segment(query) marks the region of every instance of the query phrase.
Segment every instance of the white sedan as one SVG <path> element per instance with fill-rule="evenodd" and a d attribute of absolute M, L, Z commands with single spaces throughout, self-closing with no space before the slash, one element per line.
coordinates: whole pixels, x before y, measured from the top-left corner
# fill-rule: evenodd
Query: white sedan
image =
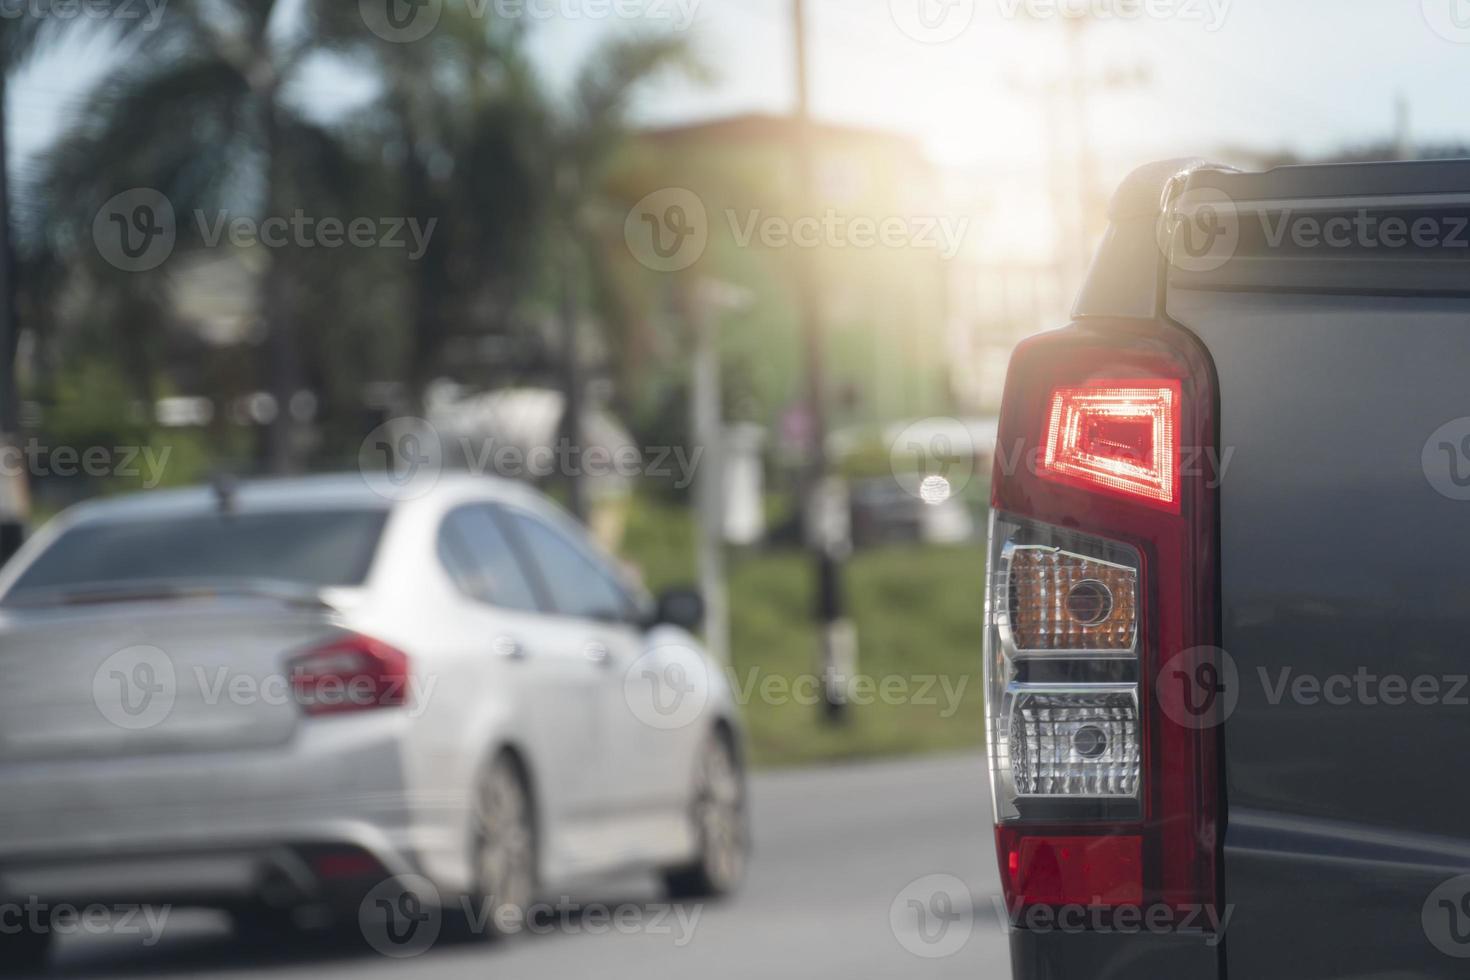
<path fill-rule="evenodd" d="M 693 638 L 702 607 L 695 593 L 672 592 L 653 603 L 556 507 L 522 483 L 449 475 L 416 500 L 386 500 L 354 474 L 150 493 L 79 505 L 44 527 L 0 573 L 0 891 L 47 902 L 165 902 L 229 908 L 242 926 L 275 926 L 326 909 L 355 924 L 367 895 L 387 881 L 414 881 L 445 909 L 463 904 L 490 933 L 515 930 L 522 912 L 549 883 L 628 868 L 657 869 L 672 896 L 716 896 L 738 884 L 747 847 L 739 720 L 726 675 Z M 50 932 L 29 928 L 0 934 L 0 958 L 14 962 L 44 957 Z"/>

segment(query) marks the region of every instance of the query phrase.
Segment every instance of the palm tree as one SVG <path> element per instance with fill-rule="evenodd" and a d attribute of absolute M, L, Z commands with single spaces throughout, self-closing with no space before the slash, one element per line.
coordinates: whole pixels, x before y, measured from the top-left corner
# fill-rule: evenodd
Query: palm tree
<path fill-rule="evenodd" d="M 308 172 L 348 173 L 352 169 L 331 129 L 311 119 L 290 89 L 313 54 L 353 44 L 337 0 L 310 0 L 299 7 L 279 0 L 174 0 L 154 30 L 137 35 L 132 46 L 95 88 L 97 93 L 47 159 L 42 204 L 50 243 L 62 251 L 88 239 L 97 210 L 117 193 L 143 186 L 160 191 L 179 215 L 286 216 L 300 204 Z M 259 370 L 277 406 L 258 455 L 276 472 L 291 471 L 301 463 L 289 406 L 303 382 L 297 321 L 293 313 L 293 293 L 301 287 L 291 273 L 289 256 L 273 249 L 258 249 L 257 314 L 265 329 L 264 358 Z M 162 277 L 107 269 L 94 255 L 90 270 L 107 289 L 125 295 L 162 288 Z M 187 220 L 177 221 L 178 251 L 206 246 L 207 230 Z"/>
<path fill-rule="evenodd" d="M 18 328 L 14 295 L 15 269 L 9 217 L 10 193 L 8 172 L 7 117 L 7 82 L 10 72 L 21 65 L 34 47 L 35 24 L 23 21 L 18 24 L 7 24 L 0 36 L 0 385 L 0 433 L 13 434 L 16 424 L 15 409 L 18 403 L 14 389 L 13 365 Z"/>
<path fill-rule="evenodd" d="M 27 11 L 18 17 L 7 17 L 0 27 L 0 444 L 16 438 L 19 427 L 19 397 L 16 372 L 17 347 L 21 328 L 18 298 L 20 264 L 13 235 L 12 192 L 9 170 L 8 123 L 8 83 L 12 74 L 25 68 L 31 60 L 58 43 L 65 33 L 106 24 L 120 40 L 148 23 L 143 17 L 103 17 L 111 8 L 124 8 L 124 0 L 103 0 L 103 4 L 92 8 L 87 17 L 73 18 L 38 16 Z M 0 494 L 0 561 L 6 560 L 18 545 L 29 510 L 25 473 L 12 472 Z"/>
<path fill-rule="evenodd" d="M 456 367 L 447 351 L 456 334 L 509 335 L 518 329 L 518 308 L 534 270 L 535 243 L 547 209 L 542 181 L 545 113 L 523 45 L 524 23 L 471 15 L 469 8 L 446 6 L 433 36 L 414 43 L 377 43 L 367 51 L 382 85 L 377 97 L 350 123 L 365 157 L 392 149 L 387 178 L 406 215 L 437 222 L 424 255 L 412 266 L 406 285 L 407 335 L 404 377 L 411 403 L 418 404 L 428 381 Z"/>
<path fill-rule="evenodd" d="M 673 67 L 697 76 L 702 73 L 682 38 L 660 35 L 649 37 L 613 37 L 597 49 L 578 73 L 569 102 L 553 113 L 549 147 L 554 249 L 560 289 L 561 362 L 565 402 L 562 437 L 573 448 L 580 447 L 583 394 L 582 345 L 578 336 L 579 310 L 585 294 L 594 296 L 607 328 L 627 328 L 629 316 L 608 263 L 610 239 L 621 241 L 623 218 L 630 202 L 618 200 L 608 183 L 609 171 L 629 132 L 628 112 L 637 90 L 658 74 Z M 569 505 L 578 518 L 585 518 L 587 505 L 581 479 L 570 477 Z M 615 342 L 606 345 L 613 350 L 625 345 Z"/>
<path fill-rule="evenodd" d="M 568 97 L 555 95 L 525 59 L 522 24 L 455 14 L 446 8 L 433 42 L 379 45 L 374 52 L 384 83 L 380 98 L 363 112 L 366 131 L 401 148 L 401 196 L 408 214 L 438 216 L 441 222 L 425 256 L 413 269 L 409 320 L 412 325 L 408 380 L 415 397 L 429 380 L 446 369 L 445 341 L 452 330 L 475 326 L 505 335 L 515 330 L 519 311 L 536 287 L 527 283 L 538 271 L 553 282 L 561 336 L 555 356 L 565 397 L 562 438 L 579 445 L 582 380 L 576 327 L 580 306 L 591 293 L 606 322 L 621 320 L 605 262 L 610 226 L 621 242 L 622 207 L 610 198 L 604 180 L 627 132 L 629 106 L 636 89 L 657 73 L 672 66 L 694 68 L 684 42 L 668 37 L 615 37 L 596 49 L 581 70 Z M 571 481 L 571 508 L 581 516 L 585 509 L 579 483 Z"/>
<path fill-rule="evenodd" d="M 97 87 L 98 95 L 46 160 L 41 206 L 47 243 L 69 269 L 87 256 L 86 278 L 108 308 L 167 309 L 163 276 L 121 273 L 76 243 L 89 240 L 98 208 L 122 190 L 147 186 L 163 193 L 179 216 L 225 209 L 235 214 L 282 215 L 307 202 L 314 214 L 332 202 L 355 214 L 381 214 L 389 201 L 406 217 L 437 221 L 423 256 L 408 268 L 387 268 L 383 257 L 258 249 L 257 311 L 266 331 L 264 374 L 278 407 L 263 454 L 278 471 L 299 464 L 287 405 L 304 380 L 340 382 L 341 325 L 325 324 L 308 337 L 296 328 L 309 314 L 360 325 L 375 347 L 396 346 L 411 399 L 417 403 L 428 381 L 458 367 L 449 343 L 465 331 L 507 335 L 519 329 L 526 302 L 544 284 L 548 249 L 562 257 L 549 278 L 560 285 L 565 363 L 576 366 L 572 324 L 585 292 L 603 299 L 602 253 L 614 211 L 601 184 L 627 124 L 628 105 L 635 87 L 666 65 L 686 60 L 683 43 L 666 39 L 611 41 L 589 60 L 567 100 L 552 96 L 524 58 L 524 21 L 505 21 L 447 5 L 433 34 L 414 43 L 391 43 L 366 30 L 355 3 L 307 0 L 290 20 L 278 0 L 175 0 L 160 24 Z M 291 87 L 309 59 L 322 52 L 375 71 L 379 88 L 369 106 L 327 125 L 312 119 Z M 113 328 L 135 330 L 123 349 L 146 365 L 158 327 L 141 315 Z M 180 219 L 176 251 L 204 247 L 199 228 Z M 580 381 L 567 384 L 569 404 L 579 402 Z"/>

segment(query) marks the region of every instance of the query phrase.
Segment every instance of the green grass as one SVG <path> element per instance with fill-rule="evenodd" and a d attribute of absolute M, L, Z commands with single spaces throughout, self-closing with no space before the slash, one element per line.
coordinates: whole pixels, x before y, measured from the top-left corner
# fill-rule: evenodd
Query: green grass
<path fill-rule="evenodd" d="M 813 614 L 813 574 L 808 556 L 796 550 L 731 553 L 729 560 L 731 615 L 732 676 L 748 727 L 754 764 L 762 767 L 970 748 L 983 744 L 981 655 L 984 555 L 980 545 L 961 547 L 895 547 L 859 552 L 846 565 L 845 596 L 859 636 L 858 673 L 870 680 L 869 705 L 851 705 L 845 725 L 828 726 L 812 701 L 819 649 Z M 640 566 L 651 589 L 694 581 L 693 529 L 686 511 L 640 501 L 630 519 L 623 556 Z"/>

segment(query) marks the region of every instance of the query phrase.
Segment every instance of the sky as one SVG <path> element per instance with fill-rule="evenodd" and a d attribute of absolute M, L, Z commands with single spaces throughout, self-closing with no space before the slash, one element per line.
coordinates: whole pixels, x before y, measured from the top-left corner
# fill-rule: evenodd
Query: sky
<path fill-rule="evenodd" d="M 1095 21 L 1083 43 L 1086 74 L 1148 75 L 1146 83 L 1089 89 L 1090 136 L 1106 166 L 1125 169 L 1158 156 L 1206 154 L 1224 145 L 1316 152 L 1386 139 L 1393 130 L 1396 99 L 1408 102 L 1412 130 L 1422 138 L 1444 141 L 1470 138 L 1462 92 L 1470 76 L 1470 2 L 1459 0 L 1143 0 L 1145 15 L 1132 20 Z M 829 119 L 902 130 L 918 136 L 936 161 L 953 165 L 1035 164 L 1045 159 L 1049 139 L 1044 86 L 1064 79 L 1069 60 L 1065 26 L 1041 0 L 809 0 L 813 111 Z M 705 0 L 697 5 L 692 37 L 721 79 L 706 89 L 670 80 L 647 93 L 642 109 L 648 117 L 671 121 L 750 110 L 783 111 L 791 105 L 789 0 Z M 585 19 L 556 22 L 536 40 L 545 65 L 570 64 L 611 25 Z M 912 36 L 920 3 L 932 12 L 948 9 L 950 24 L 927 40 Z M 1464 30 L 1454 30 L 1457 4 L 1464 7 Z M 1098 9 L 1104 0 L 1061 0 Z"/>
<path fill-rule="evenodd" d="M 1230 146 L 1312 153 L 1383 140 L 1393 132 L 1396 100 L 1405 101 L 1416 140 L 1470 141 L 1470 121 L 1461 94 L 1470 75 L 1470 0 L 1132 0 L 1144 8 L 1136 18 L 1093 17 L 1081 40 L 1084 78 L 1122 77 L 1129 84 L 1089 84 L 1087 133 L 1101 178 L 1113 182 L 1134 165 L 1165 156 L 1211 154 Z M 1000 172 L 1035 169 L 1072 144 L 1076 127 L 1047 107 L 1062 104 L 1044 93 L 1068 79 L 1067 28 L 1056 4 L 1106 14 L 1115 0 L 808 0 L 813 112 L 825 119 L 908 132 L 942 165 Z M 789 0 L 444 0 L 531 18 L 533 56 L 549 78 L 564 84 L 589 50 L 610 31 L 684 31 L 717 77 L 708 85 L 667 77 L 647 88 L 636 109 L 640 121 L 666 123 L 751 111 L 782 112 L 793 104 Z M 108 44 L 102 40 L 70 46 L 34 64 L 10 85 L 12 165 L 46 145 L 109 64 Z M 372 83 L 324 63 L 309 76 L 310 97 L 328 113 L 370 96 Z"/>
<path fill-rule="evenodd" d="M 1147 82 L 1126 87 L 1091 87 L 1089 131 L 1105 162 L 1138 162 L 1165 153 L 1200 153 L 1225 145 L 1317 151 L 1384 138 L 1393 130 L 1395 97 L 1407 100 L 1415 134 L 1440 141 L 1470 137 L 1470 118 L 1463 109 L 1464 84 L 1470 80 L 1470 0 L 1134 0 L 1145 9 L 1135 19 L 1094 19 L 1083 42 L 1088 74 L 1147 72 Z M 1037 162 L 1048 144 L 1044 86 L 1067 73 L 1066 29 L 1052 8 L 1058 3 L 1103 10 L 1112 0 L 808 0 L 813 110 L 822 117 L 916 134 L 935 159 L 953 166 Z M 747 111 L 780 112 L 792 105 L 789 0 L 619 0 L 612 11 L 587 5 L 609 0 L 504 0 L 478 0 L 482 9 L 524 10 L 533 23 L 534 54 L 548 76 L 564 79 L 606 32 L 684 29 L 718 78 L 708 86 L 670 77 L 649 88 L 639 104 L 639 117 L 664 123 Z M 12 85 L 12 142 L 21 155 L 47 144 L 65 115 L 107 67 L 100 40 L 39 62 Z M 320 72 L 325 104 L 350 99 L 363 88 L 330 68 Z M 935 30 L 917 18 L 922 6 Z"/>

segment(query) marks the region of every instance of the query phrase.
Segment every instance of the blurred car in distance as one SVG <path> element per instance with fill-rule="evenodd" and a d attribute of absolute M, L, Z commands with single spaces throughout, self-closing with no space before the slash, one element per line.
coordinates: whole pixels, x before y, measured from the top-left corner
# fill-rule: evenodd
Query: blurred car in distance
<path fill-rule="evenodd" d="M 949 496 L 928 501 L 916 496 L 893 479 L 872 477 L 852 481 L 849 493 L 852 538 L 855 548 L 869 548 L 892 544 L 956 544 L 971 540 L 976 532 L 975 522 L 961 497 Z"/>
<path fill-rule="evenodd" d="M 446 910 L 467 899 L 480 903 L 488 932 L 510 931 L 543 882 L 636 868 L 660 870 L 670 896 L 719 895 L 735 887 L 743 870 L 746 842 L 739 722 L 726 678 L 693 638 L 702 610 L 698 595 L 674 591 L 655 603 L 622 575 L 570 518 L 525 484 L 448 474 L 415 500 L 389 500 L 355 474 L 156 492 L 80 505 L 50 522 L 0 575 L 0 890 L 53 902 L 165 902 L 227 909 L 242 930 L 290 928 L 313 919 L 356 925 L 364 895 L 395 875 L 426 880 Z M 0 935 L 0 958 L 13 965 L 43 958 L 50 933 L 21 931 Z"/>

